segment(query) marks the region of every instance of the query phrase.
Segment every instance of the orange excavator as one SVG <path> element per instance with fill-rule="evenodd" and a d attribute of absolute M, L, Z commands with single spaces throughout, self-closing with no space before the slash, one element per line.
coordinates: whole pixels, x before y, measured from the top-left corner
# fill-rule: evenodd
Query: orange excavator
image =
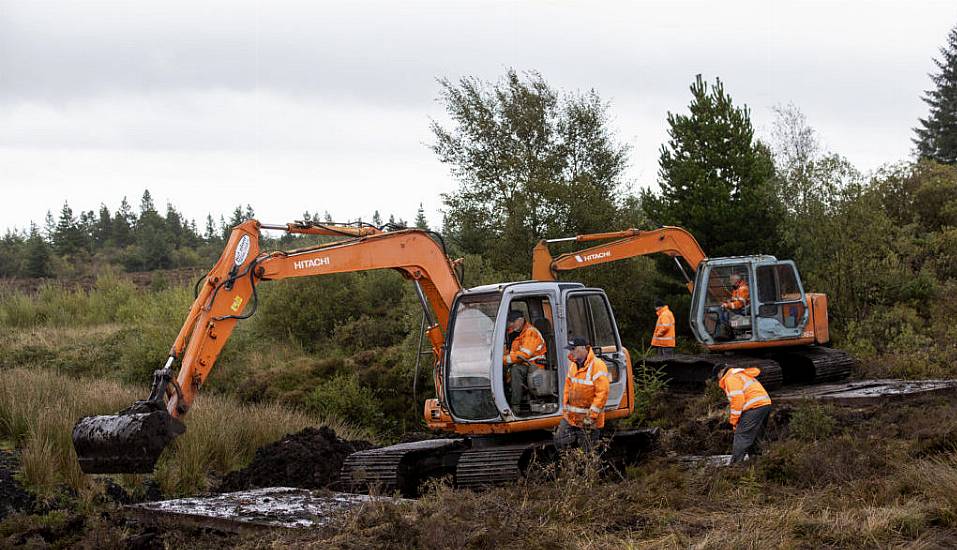
<path fill-rule="evenodd" d="M 255 314 L 258 301 L 257 286 L 266 281 L 380 269 L 394 269 L 413 284 L 423 309 L 434 360 L 433 371 L 436 398 L 425 401 L 424 417 L 428 427 L 455 435 L 357 452 L 346 459 L 341 477 L 348 482 L 414 495 L 422 479 L 438 475 L 452 475 L 458 486 L 477 487 L 516 480 L 536 452 L 550 452 L 550 430 L 558 425 L 562 413 L 560 399 L 568 362 L 563 353 L 570 335 L 584 335 L 608 366 L 612 381 L 606 408 L 606 419 L 624 418 L 634 410 L 631 359 L 619 335 L 612 308 L 604 292 L 575 283 L 524 281 L 462 289 L 454 262 L 448 258 L 439 235 L 417 229 L 384 230 L 370 226 L 305 222 L 269 226 L 250 219 L 233 229 L 220 259 L 207 274 L 162 367 L 154 372 L 150 396 L 118 414 L 82 417 L 73 429 L 73 442 L 81 468 L 88 473 L 150 473 L 163 450 L 186 429 L 185 417 L 238 322 Z M 502 360 L 508 313 L 518 311 L 542 333 L 548 348 L 543 368 L 532 369 L 522 403 L 508 403 Z M 328 242 L 294 250 L 267 252 L 259 250 L 262 230 L 279 230 L 287 233 L 339 237 Z M 648 432 L 616 432 L 614 440 L 627 457 L 648 443 Z"/>
<path fill-rule="evenodd" d="M 784 384 L 835 381 L 848 377 L 854 363 L 853 358 L 845 352 L 827 347 L 829 336 L 826 294 L 805 292 L 795 262 L 766 255 L 708 258 L 694 237 L 683 228 L 666 226 L 655 230 L 644 231 L 636 229 L 539 241 L 533 252 L 532 278 L 541 281 L 555 281 L 560 273 L 650 254 L 663 254 L 673 257 L 692 294 L 689 326 L 696 339 L 709 352 L 701 354 L 678 354 L 668 357 L 648 357 L 645 364 L 663 368 L 667 376 L 675 383 L 700 383 L 707 379 L 716 364 L 745 368 L 753 366 L 760 368 L 762 384 L 771 388 Z M 730 280 L 741 280 L 749 289 L 749 295 L 743 306 L 732 310 L 722 306 L 732 294 Z M 601 243 L 553 258 L 547 245 L 561 242 Z M 685 266 L 695 273 L 693 281 Z"/>

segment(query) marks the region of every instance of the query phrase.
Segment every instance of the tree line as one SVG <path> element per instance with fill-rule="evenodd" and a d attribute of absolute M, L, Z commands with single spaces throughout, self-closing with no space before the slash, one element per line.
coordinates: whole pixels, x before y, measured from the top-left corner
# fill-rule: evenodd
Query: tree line
<path fill-rule="evenodd" d="M 149 190 L 145 190 L 136 211 L 124 196 L 118 208 L 111 212 L 106 204 L 101 204 L 98 211 L 81 211 L 77 216 L 68 202 L 64 202 L 57 217 L 48 210 L 42 228 L 33 222 L 28 229 L 21 231 L 9 229 L 0 240 L 0 277 L 68 277 L 93 271 L 105 264 L 127 271 L 148 271 L 186 267 L 206 267 L 218 256 L 225 241 L 233 227 L 256 216 L 252 205 L 237 205 L 228 219 L 221 215 L 217 221 L 209 213 L 201 229 L 194 220 L 188 220 L 172 204 L 167 203 L 165 213 L 159 212 Z M 390 215 L 386 223 L 376 210 L 370 219 L 373 225 L 399 227 L 407 225 L 405 220 Z M 333 222 L 332 217 L 327 211 L 321 214 L 304 211 L 301 220 Z M 417 227 L 429 228 L 421 203 L 414 222 Z"/>

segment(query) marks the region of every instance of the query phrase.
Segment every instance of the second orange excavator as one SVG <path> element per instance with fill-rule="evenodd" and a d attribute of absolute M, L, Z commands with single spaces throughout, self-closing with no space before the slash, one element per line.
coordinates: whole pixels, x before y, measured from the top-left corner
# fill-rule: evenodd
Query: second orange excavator
<path fill-rule="evenodd" d="M 662 367 L 674 383 L 702 383 L 710 374 L 714 366 L 721 363 L 734 367 L 759 367 L 764 386 L 771 388 L 784 384 L 834 381 L 847 378 L 855 361 L 846 352 L 828 347 L 830 341 L 826 294 L 805 292 L 795 262 L 768 255 L 758 255 L 708 258 L 694 237 L 683 228 L 667 226 L 647 231 L 635 229 L 539 241 L 534 250 L 532 274 L 534 280 L 555 281 L 560 273 L 651 254 L 666 254 L 674 259 L 692 294 L 690 316 L 691 332 L 708 353 L 646 358 L 646 364 Z M 585 249 L 552 257 L 548 245 L 562 242 L 586 243 L 601 242 Z M 733 280 L 740 290 L 735 296 Z M 689 268 L 695 275 L 693 280 L 688 274 Z"/>

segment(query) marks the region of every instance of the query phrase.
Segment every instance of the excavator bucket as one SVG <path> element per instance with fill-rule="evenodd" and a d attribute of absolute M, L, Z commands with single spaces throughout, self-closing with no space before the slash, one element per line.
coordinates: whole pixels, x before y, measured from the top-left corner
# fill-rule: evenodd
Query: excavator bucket
<path fill-rule="evenodd" d="M 109 473 L 151 473 L 159 457 L 168 444 L 185 431 L 185 425 L 169 414 L 160 401 L 138 401 L 131 407 L 114 415 L 87 416 L 80 419 L 74 427 L 72 435 L 74 448 L 82 471 L 88 474 Z"/>

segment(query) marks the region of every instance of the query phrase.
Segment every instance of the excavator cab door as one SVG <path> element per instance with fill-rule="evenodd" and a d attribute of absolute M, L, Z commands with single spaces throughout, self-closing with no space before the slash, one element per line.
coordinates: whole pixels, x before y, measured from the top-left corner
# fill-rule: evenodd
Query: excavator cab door
<path fill-rule="evenodd" d="M 755 337 L 759 341 L 770 341 L 797 338 L 801 336 L 808 321 L 809 316 L 806 296 L 803 290 L 796 266 L 792 260 L 760 262 L 755 266 L 754 275 L 757 290 L 754 297 L 756 309 Z"/>
<path fill-rule="evenodd" d="M 560 343 L 563 349 L 571 337 L 583 337 L 591 343 L 594 354 L 606 363 L 611 380 L 606 410 L 613 410 L 619 407 L 627 386 L 627 360 L 610 303 L 604 292 L 597 289 L 584 289 L 566 292 L 564 296 L 565 316 L 564 337 Z M 560 379 L 562 384 L 569 365 L 568 352 L 562 352 L 563 367 Z"/>
<path fill-rule="evenodd" d="M 754 339 L 754 310 L 750 294 L 754 286 L 752 264 L 747 258 L 717 258 L 703 261 L 697 273 L 692 303 L 692 330 L 698 340 L 706 344 L 750 341 Z"/>

